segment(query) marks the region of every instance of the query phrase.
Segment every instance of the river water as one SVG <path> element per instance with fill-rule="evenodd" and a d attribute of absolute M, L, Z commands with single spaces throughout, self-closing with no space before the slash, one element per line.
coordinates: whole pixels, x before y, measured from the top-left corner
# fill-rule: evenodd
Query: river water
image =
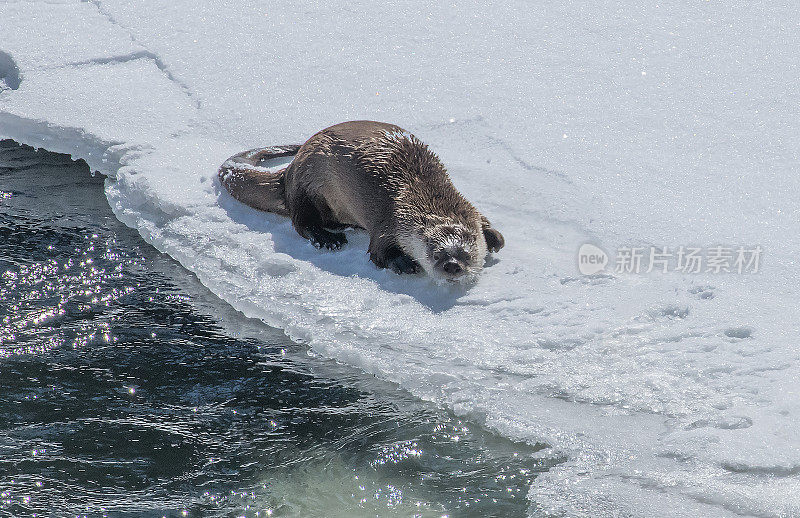
<path fill-rule="evenodd" d="M 523 516 L 536 510 L 525 496 L 534 478 L 552 462 L 536 457 L 538 447 L 509 441 L 358 370 L 318 357 L 277 330 L 235 312 L 169 257 L 158 252 L 115 218 L 104 195 L 103 178 L 65 156 L 1 141 L 0 152 L 0 516 L 301 516 Z"/>

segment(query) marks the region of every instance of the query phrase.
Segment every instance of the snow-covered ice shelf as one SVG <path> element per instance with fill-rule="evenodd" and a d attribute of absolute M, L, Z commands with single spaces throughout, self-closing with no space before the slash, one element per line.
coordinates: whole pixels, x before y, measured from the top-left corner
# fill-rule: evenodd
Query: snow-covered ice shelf
<path fill-rule="evenodd" d="M 106 193 L 117 216 L 190 270 L 217 295 L 241 311 L 276 326 L 325 355 L 370 371 L 514 438 L 552 445 L 542 453 L 567 458 L 531 487 L 532 512 L 588 516 L 788 516 L 800 514 L 799 287 L 797 255 L 800 230 L 800 64 L 800 12 L 791 4 L 664 2 L 502 2 L 487 9 L 482 3 L 364 2 L 61 1 L 26 1 L 0 3 L 0 136 L 84 158 L 107 176 Z M 473 289 L 439 288 L 422 278 L 403 278 L 374 268 L 366 257 L 366 238 L 354 233 L 345 251 L 319 252 L 295 234 L 286 220 L 247 209 L 219 191 L 215 168 L 231 154 L 255 146 L 301 142 L 324 126 L 350 119 L 385 120 L 407 127 L 434 148 L 449 167 L 455 183 L 504 233 L 507 244 Z M 576 265 L 577 248 L 587 241 L 612 251 L 621 246 L 762 246 L 763 264 L 759 274 L 651 274 L 580 277 Z"/>

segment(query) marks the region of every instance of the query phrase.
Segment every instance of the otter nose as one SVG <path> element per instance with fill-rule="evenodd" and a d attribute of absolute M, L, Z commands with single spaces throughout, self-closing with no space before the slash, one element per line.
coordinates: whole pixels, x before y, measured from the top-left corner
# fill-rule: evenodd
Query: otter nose
<path fill-rule="evenodd" d="M 462 272 L 463 269 L 459 263 L 454 259 L 450 259 L 444 263 L 442 267 L 445 272 L 450 275 L 456 275 Z"/>

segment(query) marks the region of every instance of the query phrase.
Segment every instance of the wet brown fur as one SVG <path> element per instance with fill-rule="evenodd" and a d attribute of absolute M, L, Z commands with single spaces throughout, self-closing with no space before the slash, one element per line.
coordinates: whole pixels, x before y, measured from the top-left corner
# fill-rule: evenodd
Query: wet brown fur
<path fill-rule="evenodd" d="M 437 229 L 445 225 L 459 225 L 467 229 L 465 238 L 481 242 L 483 251 L 497 251 L 504 245 L 502 235 L 492 228 L 488 220 L 456 190 L 439 158 L 423 143 L 397 126 L 371 121 L 354 121 L 335 125 L 317 133 L 301 146 L 284 146 L 246 152 L 231 158 L 220 168 L 219 177 L 223 186 L 237 199 L 257 209 L 288 215 L 298 233 L 320 246 L 336 249 L 347 241 L 343 233 L 329 231 L 349 226 L 364 228 L 370 236 L 369 252 L 372 261 L 381 268 L 390 267 L 402 271 L 418 271 L 419 254 L 409 243 L 426 231 L 435 241 Z M 291 165 L 276 173 L 257 167 L 262 159 L 289 155 L 296 148 L 297 153 Z M 401 256 L 406 256 L 416 267 L 404 263 Z"/>

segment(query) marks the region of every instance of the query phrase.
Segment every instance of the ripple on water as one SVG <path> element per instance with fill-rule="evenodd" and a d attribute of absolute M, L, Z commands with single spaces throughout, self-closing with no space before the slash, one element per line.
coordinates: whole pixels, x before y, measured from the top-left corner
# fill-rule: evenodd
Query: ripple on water
<path fill-rule="evenodd" d="M 0 300 L 0 515 L 219 516 L 524 516 L 528 508 L 526 493 L 535 476 L 553 463 L 532 456 L 536 448 L 507 441 L 358 371 L 309 355 L 303 346 L 289 342 L 281 332 L 242 317 L 209 293 L 173 261 L 154 250 L 112 216 L 103 193 L 103 179 L 89 175 L 85 165 L 51 153 L 38 152 L 4 141 L 0 146 Z"/>

